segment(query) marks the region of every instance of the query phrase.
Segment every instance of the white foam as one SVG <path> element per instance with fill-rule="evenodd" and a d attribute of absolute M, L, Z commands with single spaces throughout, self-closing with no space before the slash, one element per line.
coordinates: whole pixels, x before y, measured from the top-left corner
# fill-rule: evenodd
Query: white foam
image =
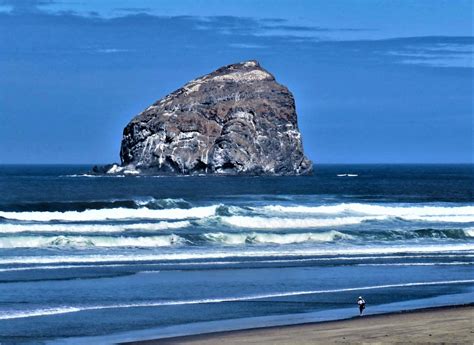
<path fill-rule="evenodd" d="M 365 221 L 372 220 L 380 220 L 385 218 L 383 217 L 342 217 L 325 219 L 325 218 L 278 218 L 238 216 L 232 216 L 228 217 L 222 217 L 222 222 L 236 227 L 245 228 L 270 229 L 280 228 L 285 229 L 290 228 L 294 229 L 299 228 L 309 228 L 348 225 L 359 224 Z"/>
<path fill-rule="evenodd" d="M 409 253 L 443 253 L 458 252 L 470 254 L 474 249 L 474 244 L 463 243 L 461 244 L 429 245 L 409 246 L 389 246 L 363 247 L 347 246 L 336 248 L 315 248 L 276 250 L 247 250 L 201 251 L 191 252 L 193 251 L 156 254 L 129 254 L 113 255 L 109 254 L 93 255 L 68 255 L 46 256 L 24 256 L 0 257 L 0 264 L 24 264 L 89 263 L 124 262 L 163 261 L 205 259 L 240 258 L 264 257 L 267 258 L 290 257 L 320 256 L 325 255 L 333 256 L 338 255 L 367 255 Z"/>
<path fill-rule="evenodd" d="M 80 178 L 84 177 L 89 178 L 122 178 L 126 176 L 124 175 L 93 175 L 89 174 L 85 173 L 87 174 L 80 174 L 64 175 L 59 177 L 65 177 Z"/>
<path fill-rule="evenodd" d="M 43 316 L 63 314 L 77 312 L 83 310 L 82 308 L 74 307 L 60 307 L 56 308 L 52 308 L 38 309 L 28 311 L 24 311 L 4 312 L 0 313 L 0 320 L 16 319 L 21 318 L 27 318 L 32 317 Z"/>
<path fill-rule="evenodd" d="M 373 263 L 361 264 L 357 264 L 357 266 L 448 266 L 455 265 L 453 266 L 460 265 L 474 265 L 474 263 L 472 262 L 462 262 L 456 261 L 454 262 L 433 262 L 411 263 Z"/>
<path fill-rule="evenodd" d="M 0 237 L 0 248 L 30 248 L 53 247 L 162 247 L 185 243 L 181 237 L 173 235 L 168 236 L 124 237 L 125 236 L 116 237 L 94 236 L 26 236 L 4 237 Z"/>
<path fill-rule="evenodd" d="M 295 258 L 287 259 L 251 260 L 225 261 L 193 261 L 173 262 L 145 263 L 139 260 L 136 264 L 140 266 L 165 266 L 214 265 L 234 265 L 248 263 L 292 263 L 307 262 L 330 261 L 358 261 L 369 260 L 392 259 L 400 259 L 455 258 L 473 258 L 473 254 L 460 253 L 460 254 L 418 255 L 386 255 L 364 256 L 343 256 L 329 257 Z M 42 270 L 68 269 L 75 268 L 99 268 L 122 267 L 134 266 L 134 263 L 111 264 L 106 262 L 103 264 L 98 263 L 66 265 L 47 265 L 0 268 L 0 272 Z M 393 265 L 388 263 L 386 264 L 356 264 L 359 265 L 371 265 L 375 266 L 380 265 Z M 452 264 L 460 264 L 464 262 L 456 261 Z M 406 264 L 392 264 L 395 265 L 404 265 Z M 439 263 L 449 265 L 450 263 Z M 474 263 L 464 263 L 466 264 L 474 264 Z M 411 265 L 411 263 L 409 263 L 405 265 Z M 412 264 L 417 266 L 417 263 Z"/>
<path fill-rule="evenodd" d="M 41 212 L 37 211 L 31 212 L 8 212 L 0 211 L 0 217 L 17 220 L 26 221 L 32 221 L 43 222 L 55 220 L 64 221 L 102 221 L 109 220 L 132 219 L 182 219 L 201 218 L 213 216 L 218 206 L 213 204 L 213 206 L 199 207 L 188 209 L 178 209 L 180 208 L 155 210 L 146 208 L 133 209 L 125 208 L 103 209 L 92 209 L 79 212 L 75 211 L 59 212 Z"/>
<path fill-rule="evenodd" d="M 464 230 L 464 234 L 465 232 L 466 236 L 470 237 L 474 237 L 474 228 L 467 228 L 465 229 Z"/>
<path fill-rule="evenodd" d="M 427 216 L 409 215 L 406 215 L 399 217 L 405 220 L 416 221 L 441 222 L 464 223 L 469 223 L 474 222 L 474 215 L 468 216 L 458 215 L 436 216 Z"/>
<path fill-rule="evenodd" d="M 213 298 L 192 300 L 162 301 L 154 301 L 137 303 L 87 306 L 67 306 L 52 308 L 39 309 L 27 311 L 13 312 L 6 312 L 0 313 L 0 320 L 24 318 L 42 316 L 63 314 L 76 312 L 109 309 L 152 307 L 182 305 L 205 304 L 230 302 L 247 301 L 283 297 L 306 295 L 321 294 L 343 292 L 373 290 L 377 289 L 398 288 L 422 286 L 465 284 L 474 283 L 474 280 L 454 280 L 450 281 L 442 281 L 420 282 L 381 285 L 345 288 L 326 290 L 316 290 L 298 291 L 278 292 L 274 293 L 233 297 Z"/>
<path fill-rule="evenodd" d="M 176 229 L 188 227 L 192 224 L 188 221 L 184 221 L 168 222 L 163 221 L 165 222 L 153 223 L 141 223 L 125 225 L 123 228 L 126 230 L 148 230 L 150 231 L 159 230 Z"/>
<path fill-rule="evenodd" d="M 330 232 L 312 233 L 284 234 L 252 233 L 241 233 L 237 234 L 231 233 L 208 233 L 204 235 L 208 240 L 225 244 L 233 245 L 237 245 L 251 243 L 274 244 L 286 244 L 310 242 L 330 242 L 339 239 L 349 239 L 351 236 L 335 231 L 328 231 Z"/>
<path fill-rule="evenodd" d="M 188 221 L 179 221 L 173 222 L 163 221 L 156 223 L 145 223 L 123 224 L 114 224 L 116 225 L 108 224 L 0 224 L 0 233 L 10 233 L 33 232 L 49 232 L 72 233 L 114 233 L 135 230 L 157 231 L 162 230 L 185 228 L 192 224 Z"/>
<path fill-rule="evenodd" d="M 173 199 L 175 198 L 156 199 L 152 197 L 147 197 L 149 198 L 142 198 L 134 199 L 134 203 L 138 206 L 147 206 L 151 204 L 153 205 L 156 204 L 160 206 L 162 206 L 162 208 L 171 208 L 175 207 L 180 204 L 188 204 L 184 199 L 180 198 Z"/>
<path fill-rule="evenodd" d="M 113 174 L 111 175 L 117 174 L 134 175 L 138 175 L 140 174 L 140 170 L 136 169 L 135 167 L 131 165 L 123 167 L 115 164 L 107 171 L 107 174 Z"/>
<path fill-rule="evenodd" d="M 0 272 L 25 271 L 36 270 L 54 270 L 60 269 L 83 268 L 101 268 L 118 267 L 122 267 L 129 266 L 126 264 L 107 264 L 105 265 L 90 264 L 86 265 L 54 265 L 36 266 L 18 267 L 0 268 Z M 157 265 L 155 264 L 147 264 L 150 265 Z M 147 265 L 146 263 L 141 265 Z"/>
<path fill-rule="evenodd" d="M 291 213 L 314 214 L 336 214 L 340 213 L 349 214 L 359 214 L 379 216 L 401 217 L 410 216 L 469 216 L 474 220 L 474 206 L 459 206 L 455 207 L 433 206 L 386 206 L 370 204 L 352 203 L 341 203 L 343 204 L 316 206 L 293 206 L 271 205 L 253 209 L 257 210 L 261 210 L 279 213 Z"/>

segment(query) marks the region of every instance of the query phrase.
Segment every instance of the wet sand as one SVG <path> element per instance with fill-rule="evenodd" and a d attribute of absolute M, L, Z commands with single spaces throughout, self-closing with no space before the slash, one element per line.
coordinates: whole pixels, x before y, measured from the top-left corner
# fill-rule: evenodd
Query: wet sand
<path fill-rule="evenodd" d="M 154 344 L 204 344 L 208 345 L 259 344 L 269 345 L 298 344 L 361 344 L 365 343 L 376 344 L 409 344 L 432 343 L 459 344 L 474 344 L 474 306 L 468 306 L 435 308 L 418 311 L 360 317 L 347 320 L 265 328 L 225 332 L 144 341 L 127 344 L 149 345 Z"/>

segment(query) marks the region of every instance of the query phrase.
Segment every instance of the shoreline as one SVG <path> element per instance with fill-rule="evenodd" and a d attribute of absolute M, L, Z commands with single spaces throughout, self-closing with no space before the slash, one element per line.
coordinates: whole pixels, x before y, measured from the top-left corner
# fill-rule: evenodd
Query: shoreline
<path fill-rule="evenodd" d="M 137 345 L 208 344 L 210 345 L 226 343 L 226 345 L 247 343 L 252 344 L 283 344 L 296 343 L 300 344 L 329 343 L 381 343 L 445 343 L 470 344 L 474 343 L 474 303 L 459 305 L 432 307 L 379 314 L 371 314 L 360 317 L 358 316 L 345 319 L 276 326 L 260 327 L 237 330 L 212 332 L 190 335 L 125 342 L 120 344 Z"/>

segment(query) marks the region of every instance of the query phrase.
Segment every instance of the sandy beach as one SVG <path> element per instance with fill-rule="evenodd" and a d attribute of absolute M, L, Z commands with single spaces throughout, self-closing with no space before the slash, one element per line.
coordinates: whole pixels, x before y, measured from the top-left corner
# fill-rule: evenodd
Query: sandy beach
<path fill-rule="evenodd" d="M 144 341 L 129 344 L 149 345 L 154 344 L 206 344 L 210 345 L 217 344 L 328 344 L 335 343 L 360 344 L 364 343 L 379 344 L 397 343 L 402 344 L 436 343 L 455 344 L 474 344 L 474 306 L 463 306 L 461 307 L 448 307 L 429 309 L 418 311 L 382 315 L 366 316 L 349 320 L 257 329 L 227 332 Z"/>

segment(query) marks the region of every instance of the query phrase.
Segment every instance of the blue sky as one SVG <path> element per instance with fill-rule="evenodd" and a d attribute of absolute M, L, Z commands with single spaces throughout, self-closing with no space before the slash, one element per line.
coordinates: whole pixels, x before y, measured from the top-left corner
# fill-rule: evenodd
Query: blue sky
<path fill-rule="evenodd" d="M 96 0 L 92 1 L 0 0 L 0 163 L 105 163 L 118 161 L 122 129 L 131 118 L 152 103 L 192 79 L 227 64 L 255 58 L 294 93 L 306 153 L 316 163 L 443 163 L 472 162 L 473 130 L 473 6 L 471 1 L 393 1 L 235 0 L 146 0 Z"/>

